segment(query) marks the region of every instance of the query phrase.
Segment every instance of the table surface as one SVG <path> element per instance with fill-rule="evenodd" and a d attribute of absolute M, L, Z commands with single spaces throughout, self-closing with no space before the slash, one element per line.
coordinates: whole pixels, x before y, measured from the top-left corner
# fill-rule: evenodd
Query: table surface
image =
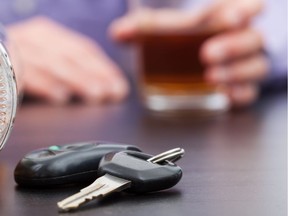
<path fill-rule="evenodd" d="M 78 191 L 79 187 L 47 189 L 32 189 L 17 187 L 13 179 L 13 171 L 18 161 L 29 151 L 46 146 L 92 140 L 104 140 L 137 145 L 144 151 L 151 154 L 155 154 L 174 147 L 183 147 L 187 153 L 177 164 L 182 167 L 184 175 L 180 182 L 171 189 L 161 192 L 143 195 L 115 194 L 102 200 L 95 201 L 78 211 L 65 215 L 126 215 L 157 215 L 170 216 L 180 215 L 247 216 L 285 216 L 287 199 L 286 177 L 287 171 L 286 163 L 287 153 L 287 97 L 286 93 L 264 97 L 254 106 L 249 109 L 230 113 L 211 119 L 173 118 L 153 117 L 147 114 L 141 107 L 134 95 L 126 103 L 116 105 L 92 106 L 75 104 L 68 106 L 61 107 L 38 104 L 24 104 L 18 112 L 15 127 L 7 144 L 0 154 L 0 216 L 53 215 L 58 215 L 57 202 Z"/>

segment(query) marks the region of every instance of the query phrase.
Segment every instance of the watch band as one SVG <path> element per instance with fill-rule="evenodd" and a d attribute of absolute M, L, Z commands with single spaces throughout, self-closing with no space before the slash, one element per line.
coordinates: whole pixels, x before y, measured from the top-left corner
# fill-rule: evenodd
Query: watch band
<path fill-rule="evenodd" d="M 15 75 L 9 56 L 8 52 L 5 46 L 6 37 L 4 27 L 0 24 L 0 150 L 3 148 L 12 129 L 16 113 L 18 97 L 16 81 Z"/>

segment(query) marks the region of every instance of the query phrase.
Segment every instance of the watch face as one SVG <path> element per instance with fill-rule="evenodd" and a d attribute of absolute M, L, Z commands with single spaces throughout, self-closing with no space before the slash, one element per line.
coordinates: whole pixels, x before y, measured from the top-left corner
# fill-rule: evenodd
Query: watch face
<path fill-rule="evenodd" d="M 3 44 L 0 42 L 0 150 L 2 149 L 6 142 L 10 132 L 12 128 L 15 117 L 17 105 L 17 92 L 16 81 L 13 69 L 7 52 Z"/>

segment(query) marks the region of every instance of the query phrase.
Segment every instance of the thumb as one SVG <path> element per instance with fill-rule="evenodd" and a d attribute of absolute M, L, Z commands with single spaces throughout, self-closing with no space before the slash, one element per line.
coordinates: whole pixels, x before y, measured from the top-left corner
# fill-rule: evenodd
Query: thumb
<path fill-rule="evenodd" d="M 173 9 L 143 9 L 130 13 L 123 17 L 113 22 L 109 30 L 110 35 L 114 40 L 122 42 L 128 42 L 135 39 L 136 36 L 140 34 L 153 34 L 177 32 L 185 32 L 193 30 L 195 27 L 199 26 L 199 23 L 203 22 L 206 18 L 212 11 L 213 7 L 208 7 L 206 8 L 202 8 L 194 12 L 188 11 L 184 11 Z"/>
<path fill-rule="evenodd" d="M 259 13 L 260 13 L 263 8 L 263 0 L 237 0 L 239 1 L 231 0 L 218 0 L 219 2 L 218 7 L 214 9 L 214 10 L 209 16 L 207 20 L 207 27 L 213 32 L 217 32 L 225 30 L 234 29 L 242 26 L 250 22 L 253 17 Z"/>
<path fill-rule="evenodd" d="M 216 0 L 207 7 L 198 8 L 198 10 L 185 10 L 183 11 L 175 9 L 143 9 L 132 12 L 121 18 L 113 22 L 109 30 L 110 36 L 115 40 L 121 42 L 127 42 L 135 40 L 136 36 L 143 33 L 147 34 L 152 33 L 154 34 L 174 32 L 190 32 L 196 29 L 203 31 L 217 32 L 229 29 L 237 28 L 240 26 L 245 24 L 250 21 L 253 16 L 260 12 L 263 6 L 262 0 L 237 0 L 239 1 L 231 0 Z"/>

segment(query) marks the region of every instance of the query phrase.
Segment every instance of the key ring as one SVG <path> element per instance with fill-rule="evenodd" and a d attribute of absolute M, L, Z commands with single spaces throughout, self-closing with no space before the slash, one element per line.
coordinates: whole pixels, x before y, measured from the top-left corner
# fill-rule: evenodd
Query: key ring
<path fill-rule="evenodd" d="M 169 150 L 152 157 L 147 160 L 148 162 L 157 163 L 159 164 L 165 161 L 169 163 L 170 162 L 172 162 L 173 163 L 182 158 L 185 152 L 185 150 L 181 148 L 176 148 Z"/>

